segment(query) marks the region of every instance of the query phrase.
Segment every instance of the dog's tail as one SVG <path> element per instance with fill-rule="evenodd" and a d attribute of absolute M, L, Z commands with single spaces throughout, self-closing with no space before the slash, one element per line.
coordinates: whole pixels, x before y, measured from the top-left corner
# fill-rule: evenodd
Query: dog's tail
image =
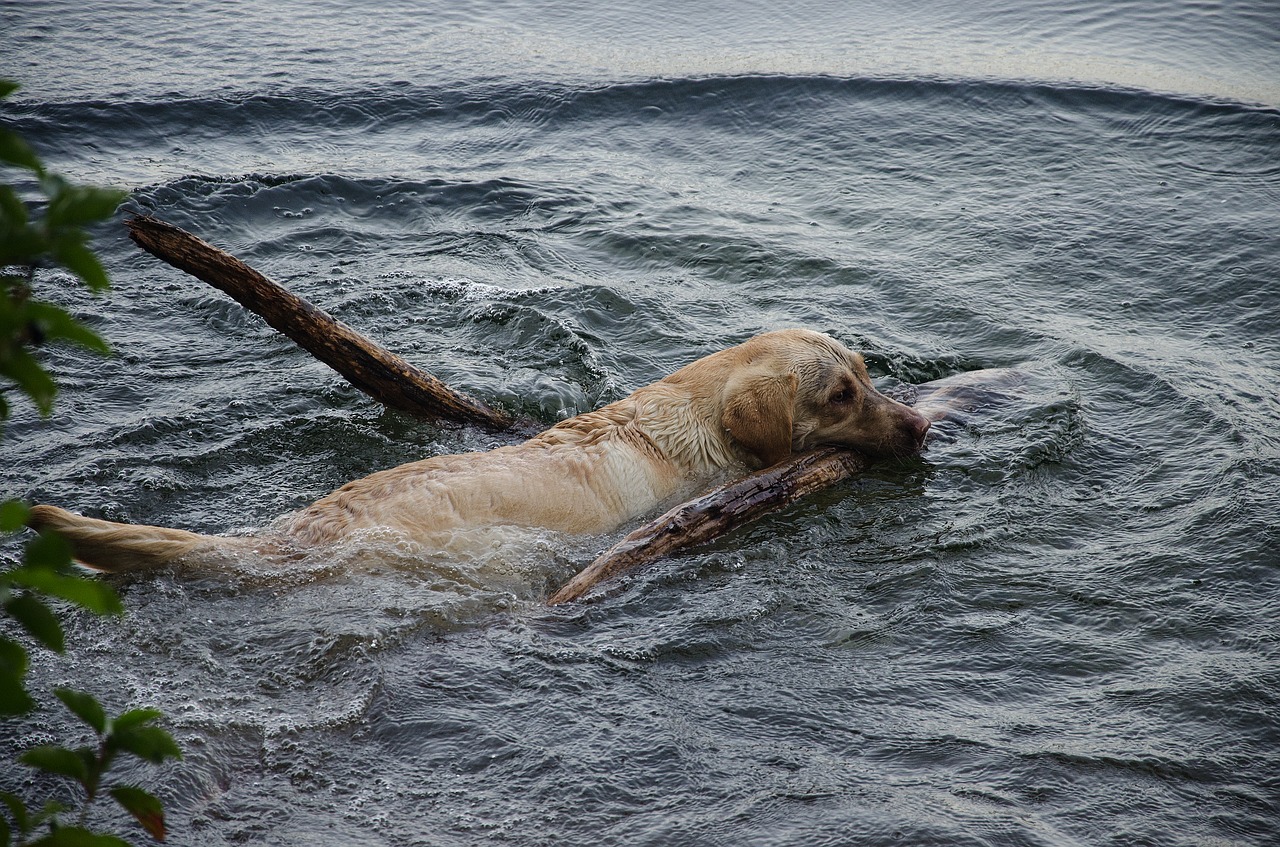
<path fill-rule="evenodd" d="M 161 567 L 201 553 L 232 552 L 237 549 L 248 550 L 260 543 L 259 539 L 202 535 L 181 530 L 145 525 L 131 525 L 85 517 L 54 506 L 39 505 L 31 507 L 28 525 L 37 530 L 53 530 L 70 541 L 75 559 L 85 565 L 102 571 L 121 572 Z"/>

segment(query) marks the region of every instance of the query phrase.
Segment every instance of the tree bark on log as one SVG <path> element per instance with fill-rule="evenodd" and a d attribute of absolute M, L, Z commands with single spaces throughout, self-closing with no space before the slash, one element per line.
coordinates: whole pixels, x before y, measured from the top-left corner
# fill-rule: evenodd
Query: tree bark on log
<path fill-rule="evenodd" d="M 318 308 L 279 285 L 240 260 L 177 227 L 149 216 L 140 216 L 126 221 L 131 239 L 150 254 L 230 295 L 349 381 L 355 387 L 386 406 L 425 418 L 478 426 L 489 431 L 515 431 L 530 434 L 536 427 L 454 390 L 436 378 L 366 338 Z"/>
<path fill-rule="evenodd" d="M 828 447 L 795 455 L 773 466 L 722 486 L 679 506 L 626 536 L 549 597 L 548 605 L 556 605 L 580 599 L 586 592 L 601 582 L 688 547 L 706 542 L 790 504 L 803 497 L 865 470 L 870 462 L 866 457 L 850 450 Z"/>

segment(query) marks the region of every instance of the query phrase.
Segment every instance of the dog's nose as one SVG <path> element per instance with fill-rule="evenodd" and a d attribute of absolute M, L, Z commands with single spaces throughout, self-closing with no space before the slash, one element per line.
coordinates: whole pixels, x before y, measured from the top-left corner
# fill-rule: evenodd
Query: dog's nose
<path fill-rule="evenodd" d="M 926 436 L 931 426 L 929 419 L 916 412 L 912 411 L 906 423 L 908 429 L 911 433 L 914 439 L 916 444 L 922 447 Z"/>

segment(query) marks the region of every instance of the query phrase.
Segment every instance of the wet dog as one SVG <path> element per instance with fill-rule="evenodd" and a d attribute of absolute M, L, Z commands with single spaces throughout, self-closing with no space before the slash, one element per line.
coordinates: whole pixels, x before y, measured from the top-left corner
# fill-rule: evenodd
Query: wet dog
<path fill-rule="evenodd" d="M 439 456 L 385 470 L 347 484 L 254 537 L 209 536 L 160 527 L 122 524 L 84 517 L 53 506 L 34 506 L 30 523 L 35 528 L 56 530 L 71 541 L 77 560 L 91 567 L 111 571 L 136 570 L 238 552 L 285 554 L 333 544 L 364 530 L 384 528 L 432 549 L 446 550 L 459 534 L 471 529 L 510 526 L 589 534 L 607 532 L 719 477 L 775 464 L 797 451 L 828 444 L 847 446 L 875 456 L 907 456 L 919 453 L 930 425 L 926 417 L 874 390 L 862 358 L 824 334 L 796 329 L 769 332 L 699 360 L 617 402 L 567 420 L 522 443 L 485 452 Z"/>

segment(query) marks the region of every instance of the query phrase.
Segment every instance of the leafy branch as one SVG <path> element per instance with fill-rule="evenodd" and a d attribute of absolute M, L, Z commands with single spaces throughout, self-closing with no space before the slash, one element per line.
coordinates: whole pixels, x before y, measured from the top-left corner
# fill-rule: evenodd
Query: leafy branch
<path fill-rule="evenodd" d="M 7 377 L 36 404 L 44 416 L 50 414 L 57 386 L 30 349 L 50 341 L 65 340 L 106 355 L 109 349 L 104 341 L 59 306 L 33 299 L 30 288 L 38 267 L 61 266 L 76 275 L 95 293 L 109 289 L 107 274 L 88 244 L 89 237 L 83 227 L 109 218 L 128 194 L 116 189 L 76 185 L 46 170 L 28 144 L 14 132 L 0 128 L 0 163 L 31 173 L 46 198 L 42 214 L 34 219 L 12 185 L 0 184 L 0 297 L 0 377 Z M 18 88 L 14 82 L 0 79 L 0 100 Z M 0 421 L 8 417 L 8 405 L 0 392 Z"/>
<path fill-rule="evenodd" d="M 127 843 L 117 837 L 93 833 L 83 827 L 88 808 L 101 791 L 103 777 L 121 751 L 160 765 L 169 758 L 182 758 L 170 734 L 152 724 L 162 713 L 152 709 L 131 710 L 109 719 L 101 705 L 91 694 L 67 688 L 58 688 L 54 693 L 67 707 L 97 734 L 97 744 L 74 749 L 53 745 L 38 746 L 23 753 L 19 761 L 44 772 L 71 779 L 80 785 L 85 795 L 85 802 L 76 826 L 59 826 L 56 815 L 66 809 L 54 804 L 35 814 L 29 813 L 21 799 L 11 794 L 0 793 L 0 798 L 11 811 L 22 839 L 46 822 L 52 825 L 49 834 L 31 843 L 37 845 L 118 845 Z M 109 788 L 107 792 L 157 840 L 164 840 L 166 832 L 162 806 L 154 796 L 138 786 L 122 785 Z"/>
<path fill-rule="evenodd" d="M 37 269 L 61 266 L 98 294 L 109 287 L 108 276 L 90 246 L 86 227 L 110 217 L 128 194 L 115 189 L 76 185 L 47 170 L 26 142 L 15 133 L 0 127 L 0 165 L 26 172 L 44 198 L 29 207 L 12 185 L 0 182 L 0 379 L 12 384 L 0 386 L 0 428 L 10 415 L 5 394 L 16 390 L 28 397 L 44 417 L 51 413 L 57 384 L 37 358 L 37 349 L 48 342 L 67 341 L 104 355 L 110 352 L 106 342 L 63 309 L 32 296 Z M 74 825 L 64 825 L 59 817 L 76 809 L 49 800 L 34 811 L 18 796 L 0 791 L 0 846 L 118 847 L 127 841 L 86 828 L 89 807 L 103 791 L 104 777 L 122 752 L 157 764 L 182 757 L 170 734 L 153 724 L 162 714 L 152 709 L 129 710 L 111 719 L 92 694 L 60 687 L 53 694 L 95 733 L 97 743 L 73 749 L 54 745 L 37 746 L 20 755 L 19 762 L 48 774 L 69 779 L 80 786 L 85 796 Z M 26 543 L 20 564 L 0 574 L 0 607 L 35 643 L 61 654 L 65 649 L 65 635 L 52 604 L 63 603 L 101 615 L 123 615 L 122 603 L 110 585 L 81 576 L 73 567 L 70 545 L 58 535 L 44 531 Z M 38 708 L 27 687 L 28 651 L 17 639 L 0 634 L 0 718 L 22 717 Z M 135 785 L 115 785 L 105 791 L 155 839 L 165 840 L 164 812 L 158 799 Z M 24 530 L 29 512 L 25 503 L 14 500 L 0 503 L 0 535 L 13 535 Z M 0 101 L 17 89 L 16 83 L 0 79 Z"/>

